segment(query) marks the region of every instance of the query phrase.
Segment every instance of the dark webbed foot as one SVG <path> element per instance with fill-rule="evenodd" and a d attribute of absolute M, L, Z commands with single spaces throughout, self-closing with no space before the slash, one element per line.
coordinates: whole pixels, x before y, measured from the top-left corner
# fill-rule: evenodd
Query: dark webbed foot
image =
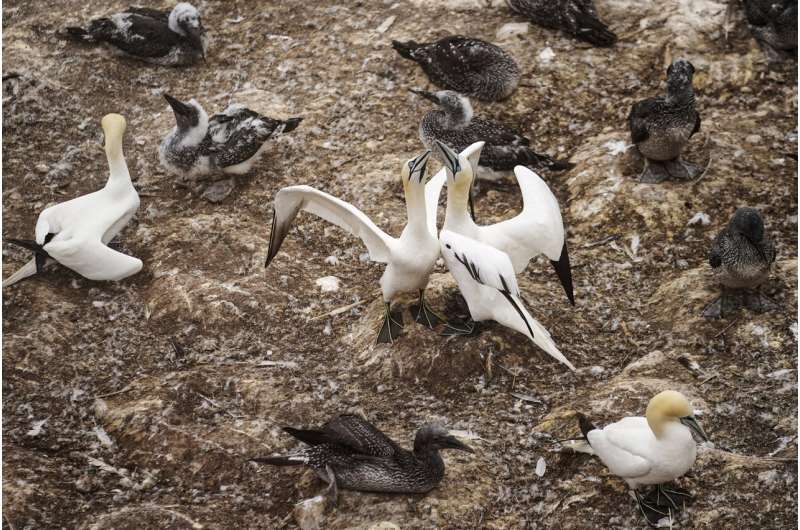
<path fill-rule="evenodd" d="M 744 305 L 753 312 L 760 313 L 776 309 L 780 307 L 776 302 L 759 292 L 749 292 L 744 295 Z"/>
<path fill-rule="evenodd" d="M 656 184 L 669 179 L 670 175 L 666 168 L 662 163 L 646 159 L 645 160 L 645 167 L 639 179 L 641 183 Z"/>
<path fill-rule="evenodd" d="M 411 306 L 410 310 L 415 322 L 421 323 L 430 329 L 434 329 L 435 326 L 441 323 L 446 323 L 446 319 L 442 316 L 430 308 L 430 307 L 426 302 L 424 296 L 424 290 L 420 290 L 419 304 Z"/>
<path fill-rule="evenodd" d="M 400 313 L 393 315 L 390 309 L 390 303 L 385 303 L 385 314 L 383 323 L 378 335 L 377 343 L 387 343 L 392 344 L 400 335 L 402 330 L 403 324 L 402 314 Z"/>
<path fill-rule="evenodd" d="M 678 487 L 673 485 L 669 486 L 662 484 L 656 487 L 646 498 L 647 501 L 653 503 L 662 508 L 669 508 L 676 512 L 682 510 L 686 502 L 692 498 L 691 493 L 687 490 Z"/>
<path fill-rule="evenodd" d="M 641 495 L 638 491 L 634 490 L 634 494 L 637 501 L 639 510 L 646 519 L 649 525 L 653 527 L 657 526 L 659 520 L 665 517 L 672 517 L 671 507 L 664 507 L 660 506 L 650 499 Z"/>
<path fill-rule="evenodd" d="M 708 305 L 703 312 L 703 317 L 711 319 L 722 318 L 733 313 L 742 306 L 741 296 L 736 292 L 723 291 L 720 297 L 719 297 Z"/>
<path fill-rule="evenodd" d="M 474 336 L 479 335 L 480 329 L 477 323 L 470 319 L 469 321 L 462 323 L 454 323 L 448 322 L 445 326 L 441 334 L 443 336 Z"/>
<path fill-rule="evenodd" d="M 675 179 L 684 180 L 693 179 L 699 176 L 703 172 L 703 168 L 697 165 L 686 162 L 677 157 L 676 159 L 664 162 L 664 166 L 671 177 Z"/>

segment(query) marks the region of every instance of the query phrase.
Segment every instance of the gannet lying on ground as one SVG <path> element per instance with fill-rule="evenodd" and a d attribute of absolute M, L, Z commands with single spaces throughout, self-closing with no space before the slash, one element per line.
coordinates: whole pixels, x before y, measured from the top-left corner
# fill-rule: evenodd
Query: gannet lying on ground
<path fill-rule="evenodd" d="M 618 38 L 599 18 L 593 0 L 505 0 L 511 10 L 529 18 L 537 25 L 548 28 L 561 30 L 579 39 L 600 47 L 608 47 L 613 45 Z"/>
<path fill-rule="evenodd" d="M 207 38 L 197 9 L 189 3 L 181 2 L 171 11 L 162 11 L 140 7 L 131 7 L 127 10 L 110 16 L 92 20 L 87 29 L 76 27 L 66 27 L 66 35 L 77 41 L 92 43 L 106 43 L 126 55 L 151 63 L 169 66 L 180 66 L 192 64 L 205 57 L 207 46 Z"/>
<path fill-rule="evenodd" d="M 768 279 L 771 267 L 776 257 L 775 244 L 765 232 L 763 220 L 759 212 L 752 208 L 738 208 L 727 226 L 716 236 L 712 243 L 709 256 L 709 261 L 715 276 L 723 286 L 722 295 L 705 309 L 703 314 L 708 318 L 717 318 L 736 309 L 740 302 L 735 294 L 729 291 L 744 290 L 744 305 L 753 311 L 761 312 L 777 305 L 760 293 L 749 291 L 756 289 Z"/>
<path fill-rule="evenodd" d="M 209 117 L 199 103 L 193 99 L 186 104 L 165 93 L 165 98 L 171 107 L 177 124 L 162 142 L 159 151 L 159 159 L 164 168 L 184 181 L 196 181 L 212 175 L 240 175 L 249 172 L 266 147 L 266 141 L 273 135 L 293 131 L 303 118 L 291 118 L 285 121 L 276 120 L 263 116 L 240 105 L 231 105 L 223 112 Z"/>
<path fill-rule="evenodd" d="M 122 140 L 126 127 L 125 119 L 117 114 L 108 114 L 102 120 L 102 126 L 105 137 L 105 149 L 110 170 L 109 178 L 105 186 L 100 190 L 47 208 L 40 213 L 35 228 L 35 241 L 25 240 L 8 240 L 13 243 L 33 251 L 36 257 L 3 282 L 2 287 L 6 287 L 41 271 L 48 259 L 52 259 L 91 280 L 120 280 L 138 272 L 144 264 L 138 259 L 121 253 L 106 246 L 130 220 L 139 207 L 139 197 L 132 184 L 122 149 Z"/>
<path fill-rule="evenodd" d="M 391 41 L 394 48 L 402 57 L 417 62 L 432 82 L 438 86 L 487 101 L 498 101 L 509 97 L 517 87 L 520 79 L 520 70 L 513 57 L 500 47 L 482 40 L 455 35 L 446 37 L 434 42 L 426 43 Z"/>
<path fill-rule="evenodd" d="M 440 246 L 442 255 L 449 270 L 457 282 L 460 291 L 467 303 L 470 313 L 471 320 L 459 334 L 468 334 L 473 332 L 475 322 L 493 320 L 505 326 L 524 334 L 548 354 L 574 371 L 575 367 L 558 349 L 548 333 L 530 314 L 523 303 L 511 261 L 506 254 L 495 248 L 446 229 L 440 233 Z"/>
<path fill-rule="evenodd" d="M 393 493 L 425 493 L 437 486 L 444 476 L 445 465 L 439 451 L 443 449 L 456 449 L 473 453 L 470 447 L 461 442 L 446 429 L 436 425 L 426 425 L 418 430 L 414 442 L 413 451 L 405 450 L 362 417 L 354 415 L 341 415 L 330 420 L 320 429 L 297 429 L 286 427 L 283 431 L 310 446 L 294 454 L 251 459 L 251 461 L 281 466 L 306 465 L 313 469 L 321 479 L 329 484 L 328 492 L 335 504 L 337 495 L 337 487 L 351 490 Z"/>
<path fill-rule="evenodd" d="M 641 511 L 651 525 L 655 525 L 662 517 L 670 516 L 672 511 L 678 511 L 686 499 L 692 497 L 687 491 L 677 488 L 668 488 L 663 485 L 680 477 L 690 470 L 696 458 L 696 448 L 693 433 L 706 442 L 708 438 L 696 420 L 689 402 L 681 393 L 674 391 L 663 391 L 651 399 L 646 410 L 646 417 L 627 417 L 602 429 L 596 429 L 584 415 L 579 414 L 580 429 L 589 447 L 576 446 L 576 450 L 597 455 L 612 473 L 624 479 L 633 491 Z M 638 491 L 640 486 L 658 485 L 652 495 L 644 496 Z"/>
<path fill-rule="evenodd" d="M 429 181 L 426 187 L 426 203 L 433 208 L 433 218 L 442 186 L 447 182 L 447 202 L 443 229 L 456 233 L 498 249 L 507 255 L 513 265 L 514 273 L 519 274 L 524 270 L 532 258 L 540 254 L 547 256 L 555 270 L 570 302 L 574 305 L 573 285 L 565 232 L 558 202 L 546 183 L 535 172 L 518 165 L 514 170 L 523 199 L 523 211 L 513 218 L 490 225 L 480 226 L 475 223 L 468 212 L 468 203 L 475 164 L 481 152 L 483 142 L 477 142 L 458 154 L 440 141 L 435 146 L 445 160 L 445 168 Z"/>
<path fill-rule="evenodd" d="M 408 221 L 399 238 L 393 238 L 381 230 L 362 212 L 350 204 L 310 186 L 294 186 L 283 188 L 276 194 L 270 242 L 266 262 L 267 267 L 278 252 L 297 214 L 302 210 L 315 214 L 361 238 L 368 250 L 371 260 L 388 264 L 380 280 L 385 308 L 385 317 L 377 339 L 378 343 L 392 343 L 399 336 L 403 323 L 401 314 L 393 315 L 390 309 L 392 299 L 400 292 L 419 291 L 419 305 L 411 309 L 415 319 L 431 329 L 442 320 L 426 303 L 424 293 L 430 275 L 439 256 L 439 246 L 435 233 L 435 218 L 433 232 L 429 226 L 425 201 L 425 179 L 426 167 L 430 152 L 426 151 L 423 155 L 404 163 L 401 174 L 407 207 Z"/>

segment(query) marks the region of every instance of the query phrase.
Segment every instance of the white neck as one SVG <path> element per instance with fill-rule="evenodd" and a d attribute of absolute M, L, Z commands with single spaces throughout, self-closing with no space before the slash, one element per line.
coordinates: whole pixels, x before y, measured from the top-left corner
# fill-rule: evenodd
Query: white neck
<path fill-rule="evenodd" d="M 110 139 L 107 143 L 106 148 L 106 152 L 110 173 L 109 178 L 105 187 L 115 189 L 132 187 L 131 177 L 124 157 L 122 146 L 121 139 Z"/>
<path fill-rule="evenodd" d="M 428 232 L 427 219 L 427 214 L 425 202 L 425 189 L 423 185 L 411 184 L 407 184 L 405 191 L 405 197 L 407 209 L 407 229 L 413 233 Z"/>
<path fill-rule="evenodd" d="M 455 184 L 448 171 L 447 199 L 443 229 L 450 230 L 457 233 L 462 233 L 477 226 L 472 219 L 468 211 L 468 202 L 469 186 L 459 186 Z"/>

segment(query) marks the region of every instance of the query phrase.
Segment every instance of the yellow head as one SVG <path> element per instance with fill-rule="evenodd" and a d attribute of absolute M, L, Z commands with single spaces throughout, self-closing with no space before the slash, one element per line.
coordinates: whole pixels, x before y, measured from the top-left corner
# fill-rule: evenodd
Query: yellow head
<path fill-rule="evenodd" d="M 648 424 L 657 438 L 662 436 L 666 425 L 670 422 L 678 422 L 688 427 L 692 433 L 697 435 L 704 440 L 708 440 L 707 436 L 699 424 L 694 417 L 693 410 L 685 396 L 678 391 L 667 390 L 658 394 L 651 399 L 647 407 L 646 416 Z"/>
<path fill-rule="evenodd" d="M 118 114 L 111 113 L 106 115 L 102 118 L 101 125 L 104 133 L 105 141 L 105 149 L 108 156 L 121 154 L 122 148 L 122 139 L 126 129 L 126 121 L 124 117 Z"/>
<path fill-rule="evenodd" d="M 408 192 L 410 186 L 424 186 L 426 173 L 427 162 L 431 153 L 429 149 L 422 154 L 409 160 L 404 163 L 401 170 L 401 179 L 405 193 Z"/>

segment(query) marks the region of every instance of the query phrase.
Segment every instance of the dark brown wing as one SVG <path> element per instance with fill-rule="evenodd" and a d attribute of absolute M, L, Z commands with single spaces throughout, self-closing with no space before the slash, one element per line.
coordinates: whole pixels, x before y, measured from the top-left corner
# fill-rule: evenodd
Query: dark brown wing
<path fill-rule="evenodd" d="M 393 441 L 362 417 L 354 415 L 341 415 L 330 420 L 322 429 L 329 443 L 333 443 L 344 446 L 361 454 L 371 456 L 388 457 L 393 455 L 400 449 Z"/>

